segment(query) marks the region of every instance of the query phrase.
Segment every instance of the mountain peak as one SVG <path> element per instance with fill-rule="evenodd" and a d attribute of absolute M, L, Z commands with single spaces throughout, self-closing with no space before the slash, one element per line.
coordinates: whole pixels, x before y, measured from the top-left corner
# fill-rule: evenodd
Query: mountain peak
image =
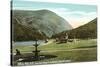
<path fill-rule="evenodd" d="M 37 32 L 45 34 L 45 36 L 50 37 L 51 37 L 56 34 L 64 31 L 72 29 L 72 27 L 66 20 L 59 16 L 55 13 L 49 10 L 45 10 L 44 8 L 44 10 L 30 11 L 24 11 L 26 10 L 22 11 L 23 10 L 19 11 L 21 10 L 16 11 L 18 10 L 15 11 L 14 9 L 13 13 L 13 17 L 15 17 L 15 20 L 14 18 L 12 23 L 16 22 L 16 23 L 20 22 L 22 27 L 26 27 L 27 29 L 27 26 L 30 30 L 30 33 L 32 33 L 36 32 L 37 29 Z M 21 34 L 22 35 L 27 35 L 23 33 L 20 34 L 17 32 L 16 31 L 20 31 L 23 32 L 21 31 L 25 32 L 22 30 L 22 31 L 18 28 L 20 27 L 15 25 L 17 24 L 14 24 L 16 28 L 15 31 L 16 34 L 15 33 L 16 36 L 14 37 L 16 37 L 18 33 L 20 37 Z M 17 18 L 17 22 L 16 20 Z M 32 34 L 31 36 L 33 36 Z"/>

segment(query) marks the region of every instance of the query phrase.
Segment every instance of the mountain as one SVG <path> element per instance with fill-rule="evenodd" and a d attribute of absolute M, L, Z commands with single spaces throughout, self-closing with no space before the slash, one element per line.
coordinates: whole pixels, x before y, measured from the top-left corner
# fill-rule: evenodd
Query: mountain
<path fill-rule="evenodd" d="M 82 39 L 87 38 L 97 38 L 97 18 L 94 19 L 86 24 L 74 29 L 70 30 L 68 33 L 70 38 L 84 38 Z"/>
<path fill-rule="evenodd" d="M 71 30 L 72 28 L 72 27 L 66 20 L 59 16 L 55 13 L 51 11 L 47 10 L 39 10 L 35 11 L 19 10 L 12 10 L 12 31 L 14 40 L 30 40 L 34 39 L 35 36 L 40 37 L 45 36 L 50 38 L 51 37 L 56 34 L 67 30 Z"/>

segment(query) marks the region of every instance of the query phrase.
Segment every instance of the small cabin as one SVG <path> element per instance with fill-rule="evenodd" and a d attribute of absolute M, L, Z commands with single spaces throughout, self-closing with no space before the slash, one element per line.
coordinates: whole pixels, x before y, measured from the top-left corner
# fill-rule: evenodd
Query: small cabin
<path fill-rule="evenodd" d="M 68 34 L 66 34 L 68 33 L 64 34 L 61 36 L 57 38 L 56 37 L 56 42 L 63 43 L 67 43 L 68 39 Z"/>

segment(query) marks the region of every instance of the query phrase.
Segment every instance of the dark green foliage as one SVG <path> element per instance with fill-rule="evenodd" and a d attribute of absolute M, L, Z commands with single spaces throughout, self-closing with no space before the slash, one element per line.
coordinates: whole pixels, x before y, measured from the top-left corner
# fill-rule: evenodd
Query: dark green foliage
<path fill-rule="evenodd" d="M 97 38 L 97 18 L 93 20 L 86 24 L 75 29 L 71 30 L 68 32 L 69 36 L 69 38 L 80 38 L 84 39 L 91 38 Z"/>

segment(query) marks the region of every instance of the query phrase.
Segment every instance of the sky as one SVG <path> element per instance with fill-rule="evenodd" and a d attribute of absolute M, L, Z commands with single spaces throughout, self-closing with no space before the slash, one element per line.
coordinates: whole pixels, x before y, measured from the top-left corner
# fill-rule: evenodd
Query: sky
<path fill-rule="evenodd" d="M 46 9 L 54 12 L 65 19 L 65 20 L 69 22 L 69 24 L 71 24 L 73 28 L 75 28 L 85 24 L 97 17 L 97 6 L 93 5 L 84 5 L 76 4 L 62 3 L 57 3 L 43 2 L 38 2 L 30 0 L 13 0 L 12 5 L 12 9 L 15 10 L 37 10 Z"/>

